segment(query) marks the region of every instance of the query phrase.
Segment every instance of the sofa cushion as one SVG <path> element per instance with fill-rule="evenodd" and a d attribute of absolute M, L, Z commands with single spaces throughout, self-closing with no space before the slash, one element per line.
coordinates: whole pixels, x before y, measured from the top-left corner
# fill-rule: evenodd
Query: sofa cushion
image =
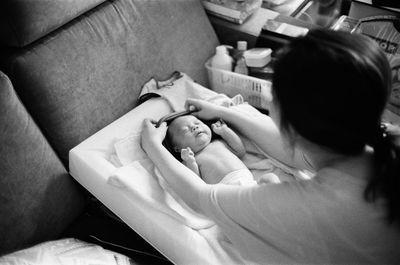
<path fill-rule="evenodd" d="M 84 203 L 80 189 L 68 174 L 65 169 L 16 95 L 8 78 L 0 72 L 0 161 L 0 255 L 13 250 L 25 247 L 29 245 L 49 239 L 53 239 L 60 234 L 73 219 L 82 211 Z"/>
<path fill-rule="evenodd" d="M 93 7 L 104 1 L 104 0 L 54 0 L 0 0 L 0 43 L 10 46 L 17 46 L 22 47 L 45 35 L 51 31 L 57 28 L 83 13 Z"/>
<path fill-rule="evenodd" d="M 153 77 L 159 80 L 165 80 L 176 70 L 186 73 L 201 84 L 206 85 L 207 79 L 204 63 L 214 52 L 218 41 L 200 2 L 196 0 L 177 0 L 159 1 L 137 0 L 116 0 L 105 2 L 60 29 L 11 58 L 7 72 L 22 100 L 35 119 L 63 162 L 67 165 L 68 151 L 83 140 L 130 110 L 137 105 L 137 100 L 141 87 Z"/>

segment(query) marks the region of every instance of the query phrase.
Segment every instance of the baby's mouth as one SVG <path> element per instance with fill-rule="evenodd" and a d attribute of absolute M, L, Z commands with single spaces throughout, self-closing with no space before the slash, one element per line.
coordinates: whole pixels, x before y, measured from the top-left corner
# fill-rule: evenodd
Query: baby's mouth
<path fill-rule="evenodd" d="M 198 135 L 205 133 L 202 131 L 200 131 L 196 133 L 196 136 L 200 136 Z"/>

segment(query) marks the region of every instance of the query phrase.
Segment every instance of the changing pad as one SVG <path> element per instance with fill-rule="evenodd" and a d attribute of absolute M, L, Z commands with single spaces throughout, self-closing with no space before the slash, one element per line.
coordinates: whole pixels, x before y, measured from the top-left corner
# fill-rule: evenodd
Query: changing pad
<path fill-rule="evenodd" d="M 70 163 L 70 174 L 84 187 L 135 231 L 175 264 L 216 264 L 231 263 L 221 259 L 218 252 L 211 247 L 206 238 L 198 231 L 193 229 L 167 214 L 151 206 L 144 198 L 129 196 L 116 186 L 108 184 L 109 177 L 115 175 L 118 169 L 110 160 L 114 152 L 114 146 L 115 142 L 128 136 L 140 128 L 144 118 L 151 118 L 158 119 L 172 110 L 166 101 L 160 98 L 154 98 L 144 103 L 93 135 L 70 151 L 69 159 Z"/>
<path fill-rule="evenodd" d="M 115 161 L 117 146 L 126 142 L 138 141 L 143 119 L 148 118 L 156 120 L 173 111 L 172 107 L 164 98 L 156 97 L 148 100 L 93 135 L 71 150 L 69 154 L 69 162 L 70 174 L 85 188 L 135 231 L 171 261 L 176 264 L 236 264 L 243 263 L 242 259 L 238 256 L 230 244 L 219 231 L 219 228 L 207 219 L 202 220 L 189 226 L 174 213 L 175 209 L 168 209 L 159 203 L 163 198 L 158 198 L 159 194 L 152 188 L 154 183 L 144 171 L 140 172 L 137 167 L 128 169 L 133 166 L 132 161 Z M 141 149 L 135 148 L 129 157 L 146 168 L 146 155 Z M 121 187 L 121 178 L 123 187 L 128 182 L 135 184 L 135 180 L 138 184 L 134 189 Z M 129 148 L 124 148 L 125 152 L 130 153 Z M 118 157 L 125 157 L 122 153 Z M 113 182 L 117 176 L 117 183 Z"/>

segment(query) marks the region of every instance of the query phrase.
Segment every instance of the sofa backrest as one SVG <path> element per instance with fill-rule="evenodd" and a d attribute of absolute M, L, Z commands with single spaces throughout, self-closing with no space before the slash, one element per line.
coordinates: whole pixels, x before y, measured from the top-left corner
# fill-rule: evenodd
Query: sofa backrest
<path fill-rule="evenodd" d="M 1 159 L 0 164 L 0 255 L 49 239 L 57 237 L 82 211 L 84 204 L 83 196 L 76 183 L 72 180 L 35 123 L 22 104 L 14 91 L 10 80 L 0 71 L 0 155 Z"/>
<path fill-rule="evenodd" d="M 0 0 L 0 40 L 5 46 L 22 47 L 40 38 L 76 17 L 97 5 L 106 0 L 34 0 Z"/>
<path fill-rule="evenodd" d="M 83 140 L 135 107 L 141 87 L 151 78 L 166 79 L 176 70 L 184 72 L 200 83 L 206 85 L 207 80 L 204 66 L 205 60 L 213 54 L 218 41 L 199 0 L 110 0 L 99 5 L 44 37 L 25 47 L 19 49 L 7 59 L 3 69 L 10 78 L 19 96 L 65 165 L 67 165 L 68 151 Z"/>

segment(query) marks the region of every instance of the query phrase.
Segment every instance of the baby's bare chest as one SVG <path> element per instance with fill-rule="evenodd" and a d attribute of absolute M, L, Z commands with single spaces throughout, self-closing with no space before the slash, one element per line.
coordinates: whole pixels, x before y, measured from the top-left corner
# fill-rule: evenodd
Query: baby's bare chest
<path fill-rule="evenodd" d="M 196 156 L 197 165 L 198 164 L 202 175 L 207 175 L 212 174 L 221 176 L 238 169 L 245 167 L 243 163 L 229 148 L 224 142 L 218 141 L 214 141 L 208 145 L 206 149 Z"/>

